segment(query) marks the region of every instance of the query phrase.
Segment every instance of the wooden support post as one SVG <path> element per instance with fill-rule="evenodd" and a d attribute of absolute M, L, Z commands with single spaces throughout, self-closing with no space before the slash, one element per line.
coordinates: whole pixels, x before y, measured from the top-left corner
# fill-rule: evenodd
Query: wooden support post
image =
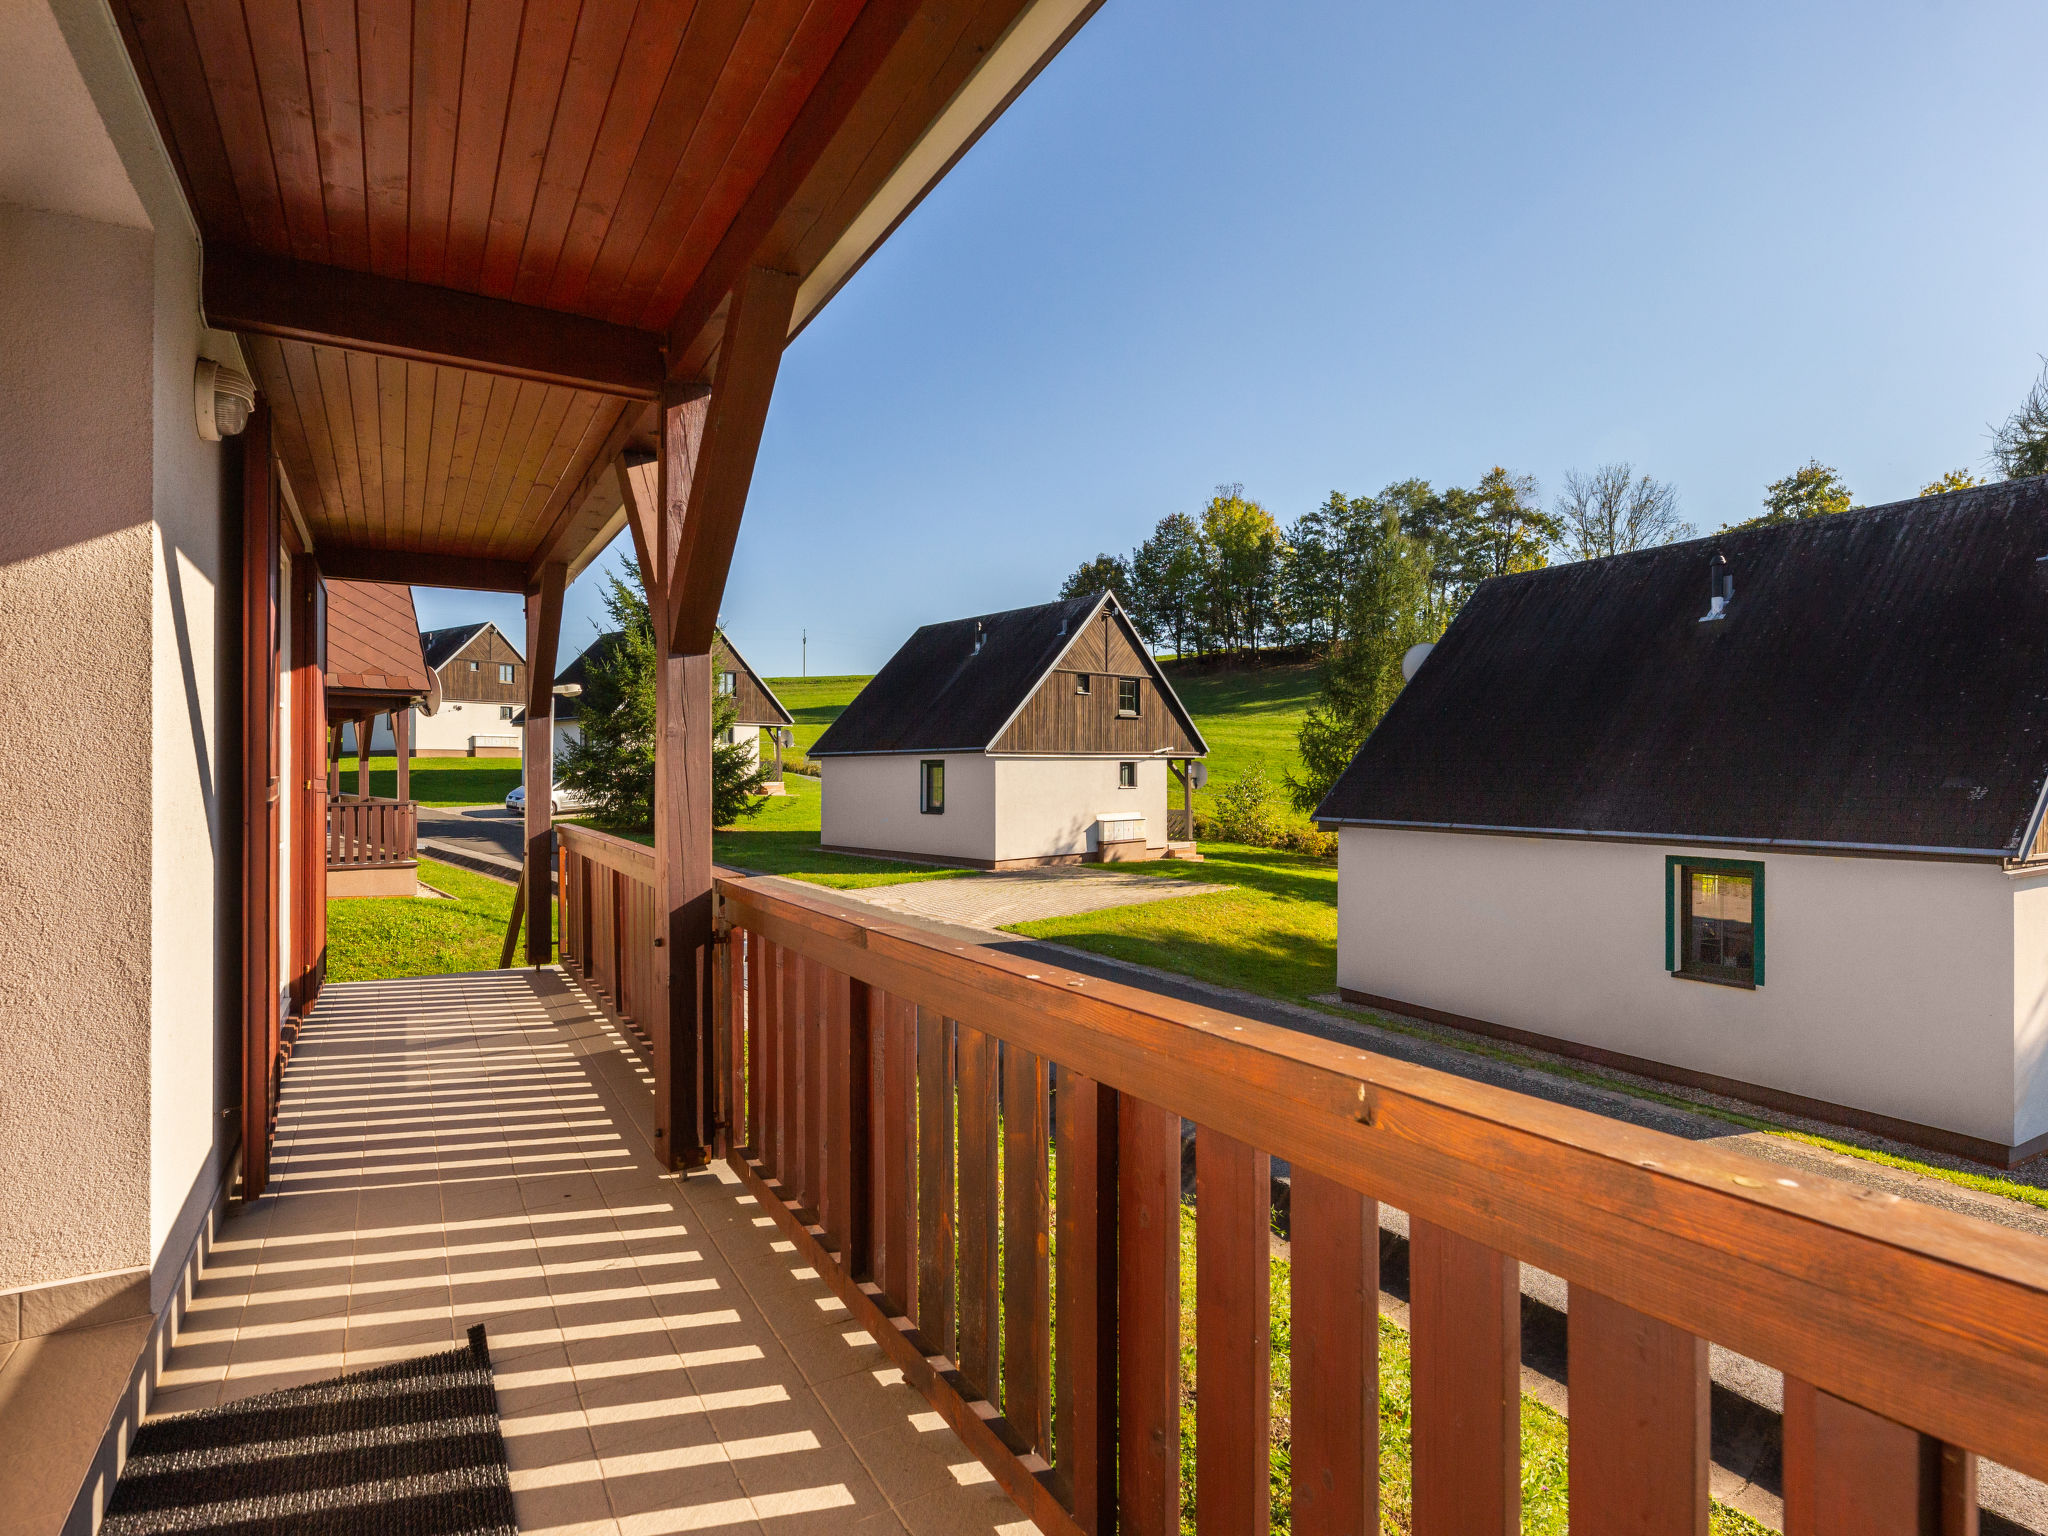
<path fill-rule="evenodd" d="M 1119 1105 L 1119 1330 L 1118 1351 L 1119 1487 L 1118 1530 L 1128 1536 L 1173 1536 L 1180 1530 L 1180 1184 L 1181 1148 L 1179 1115 L 1125 1095 Z"/>
<path fill-rule="evenodd" d="M 412 752 L 412 735 L 411 731 L 412 709 L 408 706 L 393 710 L 391 715 L 396 763 L 396 798 L 401 802 L 410 801 L 410 768 Z"/>
<path fill-rule="evenodd" d="M 655 829 L 657 887 L 654 1034 L 656 1038 L 656 1131 L 672 1168 L 700 1167 L 709 1157 L 702 1058 L 712 1022 L 713 948 L 710 827 L 711 773 L 711 679 L 709 654 L 663 657 L 658 664 Z M 780 1169 L 786 1183 L 796 1168 Z"/>
<path fill-rule="evenodd" d="M 1783 1479 L 1786 1536 L 1977 1536 L 1976 1456 L 1835 1397 L 1789 1375 L 1784 1380 Z"/>
<path fill-rule="evenodd" d="M 288 889 L 293 913 L 290 981 L 295 1011 L 303 1014 L 312 1008 L 324 976 L 326 867 L 326 780 L 330 742 L 326 724 L 323 655 L 324 625 L 319 574 L 312 556 L 301 554 L 293 559 L 290 599 L 293 674 L 292 707 L 292 781 L 287 788 L 294 810 Z"/>
<path fill-rule="evenodd" d="M 278 939 L 279 842 L 278 633 L 280 531 L 272 462 L 269 412 L 259 402 L 242 439 L 243 496 L 241 581 L 242 753 L 241 942 L 243 1199 L 261 1196 L 267 1184 L 275 1065 L 281 1028 Z"/>
<path fill-rule="evenodd" d="M 552 700 L 567 567 L 553 562 L 541 568 L 538 581 L 525 595 L 528 693 L 523 743 L 525 863 L 529 887 L 526 908 L 526 960 L 530 966 L 544 966 L 553 960 L 553 904 L 551 900 L 553 759 L 552 754 Z"/>
<path fill-rule="evenodd" d="M 354 722 L 357 748 L 357 770 L 356 799 L 367 802 L 371 797 L 371 782 L 369 764 L 374 723 L 374 715 L 356 717 Z"/>
<path fill-rule="evenodd" d="M 342 733 L 342 722 L 331 722 L 328 727 L 326 774 L 328 782 L 328 797 L 330 801 L 340 799 L 340 765 L 343 754 Z"/>

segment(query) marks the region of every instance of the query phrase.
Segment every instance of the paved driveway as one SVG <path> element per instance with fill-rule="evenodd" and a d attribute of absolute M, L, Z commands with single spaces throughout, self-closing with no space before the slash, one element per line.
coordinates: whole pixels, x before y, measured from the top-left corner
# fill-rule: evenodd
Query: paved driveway
<path fill-rule="evenodd" d="M 985 930 L 997 930 L 1005 925 L 1227 890 L 1226 885 L 1163 878 L 1134 872 L 1092 867 L 1056 867 L 985 874 L 845 891 L 843 895 L 898 914 Z"/>
<path fill-rule="evenodd" d="M 463 807 L 421 807 L 418 812 L 418 833 L 422 852 L 429 858 L 463 853 L 477 859 L 481 866 L 515 879 L 523 853 L 523 819 L 499 806 Z M 509 871 L 492 867 L 500 861 L 509 861 Z"/>

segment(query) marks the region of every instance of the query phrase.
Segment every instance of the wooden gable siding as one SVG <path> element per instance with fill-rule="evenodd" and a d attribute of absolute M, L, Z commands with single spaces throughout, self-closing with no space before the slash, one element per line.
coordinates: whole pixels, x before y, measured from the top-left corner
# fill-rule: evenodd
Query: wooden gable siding
<path fill-rule="evenodd" d="M 526 696 L 526 666 L 495 626 L 487 626 L 440 668 L 444 697 L 455 701 L 524 704 Z M 508 663 L 513 666 L 513 680 L 509 683 L 499 681 L 498 666 Z M 470 669 L 470 662 L 479 663 L 475 672 Z"/>
<path fill-rule="evenodd" d="M 782 718 L 764 687 L 746 665 L 735 660 L 722 643 L 715 645 L 713 667 L 715 688 L 717 675 L 729 672 L 734 674 L 734 697 L 738 707 L 737 724 L 741 726 L 780 726 Z"/>
<path fill-rule="evenodd" d="M 1061 754 L 1080 753 L 1198 756 L 1199 749 L 1161 694 L 1150 668 L 1124 627 L 1106 612 L 1083 629 L 991 749 L 997 752 Z M 1118 716 L 1118 679 L 1131 677 L 1139 681 L 1140 709 L 1136 719 Z M 1080 677 L 1090 678 L 1089 694 L 1077 692 Z"/>

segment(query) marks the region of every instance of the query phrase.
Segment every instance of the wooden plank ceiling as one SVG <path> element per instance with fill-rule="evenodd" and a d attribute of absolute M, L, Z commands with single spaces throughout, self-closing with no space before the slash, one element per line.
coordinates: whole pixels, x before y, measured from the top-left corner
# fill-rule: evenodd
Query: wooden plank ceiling
<path fill-rule="evenodd" d="M 208 311 L 244 333 L 299 506 L 319 545 L 510 561 L 562 558 L 564 532 L 618 450 L 633 438 L 661 381 L 709 379 L 722 304 L 750 264 L 806 275 L 819 265 L 993 50 L 1042 0 L 253 0 L 112 0 L 131 54 L 199 221 L 209 257 Z M 602 363 L 581 368 L 497 354 L 514 332 Z M 496 302 L 448 316 L 434 306 L 440 290 Z M 345 334 L 349 310 L 380 310 L 386 328 Z M 391 335 L 419 318 L 421 342 Z M 550 327 L 542 313 L 585 319 Z"/>

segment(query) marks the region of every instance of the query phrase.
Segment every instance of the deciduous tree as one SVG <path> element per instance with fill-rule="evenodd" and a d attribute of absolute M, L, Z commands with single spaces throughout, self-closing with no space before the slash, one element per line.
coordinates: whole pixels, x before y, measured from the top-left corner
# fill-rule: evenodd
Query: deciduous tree
<path fill-rule="evenodd" d="M 1760 516 L 1729 526 L 1733 530 L 1786 524 L 1817 516 L 1837 514 L 1851 509 L 1852 496 L 1838 471 L 1811 459 L 1808 464 L 1767 486 L 1763 503 L 1766 511 Z"/>
<path fill-rule="evenodd" d="M 2048 359 L 2044 359 L 2044 369 L 2021 404 L 2005 422 L 1992 429 L 1991 461 L 2005 477 L 2015 479 L 2048 473 Z"/>
<path fill-rule="evenodd" d="M 1631 463 L 1605 464 L 1588 473 L 1571 470 L 1564 475 L 1564 490 L 1555 503 L 1554 513 L 1561 526 L 1561 546 L 1568 557 L 1577 560 L 1594 559 L 1666 544 L 1695 536 L 1695 528 L 1679 519 L 1676 488 L 1645 474 L 1637 476 Z"/>
<path fill-rule="evenodd" d="M 1918 497 L 1927 497 L 1976 487 L 1981 483 L 1968 469 L 1959 468 L 1947 472 L 1937 479 L 1923 486 L 1918 493 Z"/>
<path fill-rule="evenodd" d="M 1114 592 L 1120 602 L 1127 608 L 1131 607 L 1132 584 L 1129 567 L 1122 558 L 1104 553 L 1085 563 L 1069 576 L 1060 589 L 1059 598 L 1063 601 L 1107 591 Z"/>

